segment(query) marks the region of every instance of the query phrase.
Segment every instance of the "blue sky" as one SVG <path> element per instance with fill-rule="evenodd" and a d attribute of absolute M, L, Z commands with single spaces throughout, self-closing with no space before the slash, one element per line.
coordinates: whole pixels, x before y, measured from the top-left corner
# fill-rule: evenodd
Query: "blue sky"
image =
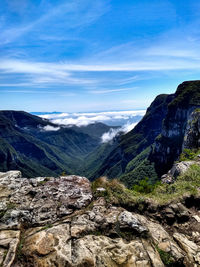
<path fill-rule="evenodd" d="M 73 112 L 142 109 L 147 107 L 157 94 L 174 92 L 178 84 L 185 80 L 200 79 L 200 2 L 195 0 L 109 0 L 1 0 L 0 7 L 0 109 L 11 109 L 31 111 L 60 111 Z"/>

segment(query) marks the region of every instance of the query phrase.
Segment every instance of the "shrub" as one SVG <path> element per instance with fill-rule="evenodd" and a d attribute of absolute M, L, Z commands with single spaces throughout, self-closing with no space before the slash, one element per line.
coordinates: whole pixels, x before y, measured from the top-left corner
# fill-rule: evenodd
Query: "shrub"
<path fill-rule="evenodd" d="M 157 186 L 161 183 L 157 182 L 154 184 L 151 183 L 148 178 L 146 178 L 144 179 L 139 181 L 138 184 L 134 185 L 133 184 L 132 190 L 140 193 L 148 194 L 152 192 L 153 192 L 153 191 L 156 187 Z"/>
<path fill-rule="evenodd" d="M 123 184 L 117 179 L 108 180 L 106 177 L 101 177 L 97 179 L 92 183 L 92 189 L 94 197 L 104 197 L 107 203 L 111 203 L 119 205 L 122 204 L 122 205 L 131 202 L 129 203 L 133 202 L 133 196 L 131 191 L 126 188 L 124 184 Z M 96 189 L 100 187 L 105 189 L 105 191 L 96 191 L 98 190 Z"/>
<path fill-rule="evenodd" d="M 199 153 L 199 150 L 184 149 L 180 156 L 180 161 L 184 161 L 191 160 L 195 159 Z"/>

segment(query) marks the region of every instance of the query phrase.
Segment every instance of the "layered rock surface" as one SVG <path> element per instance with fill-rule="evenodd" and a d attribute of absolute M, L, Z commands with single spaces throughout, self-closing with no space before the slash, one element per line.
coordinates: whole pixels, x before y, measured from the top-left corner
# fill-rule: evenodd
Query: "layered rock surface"
<path fill-rule="evenodd" d="M 169 206 L 156 206 L 150 205 L 147 210 L 139 210 L 114 206 L 106 202 L 104 197 L 93 199 L 90 183 L 85 177 L 71 176 L 28 179 L 22 178 L 20 172 L 13 171 L 5 173 L 0 173 L 0 208 L 1 212 L 0 233 L 0 265 L 6 267 L 32 267 L 95 266 L 99 267 L 132 266 L 142 267 L 149 266 L 159 267 L 166 266 L 200 266 L 200 215 L 198 201 L 200 202 L 200 197 L 188 197 L 182 200 L 182 203 L 173 203 Z"/>
<path fill-rule="evenodd" d="M 150 161 L 155 163 L 155 168 L 157 173 L 159 177 L 165 173 L 171 168 L 182 152 L 183 148 L 188 148 L 190 149 L 199 147 L 200 134 L 199 127 L 199 122 L 200 114 L 199 110 L 200 106 L 200 81 L 187 81 L 189 82 L 184 82 L 178 86 L 175 96 L 174 100 L 168 105 L 168 111 L 164 120 L 162 130 L 160 135 L 156 138 L 155 143 L 149 158 Z"/>

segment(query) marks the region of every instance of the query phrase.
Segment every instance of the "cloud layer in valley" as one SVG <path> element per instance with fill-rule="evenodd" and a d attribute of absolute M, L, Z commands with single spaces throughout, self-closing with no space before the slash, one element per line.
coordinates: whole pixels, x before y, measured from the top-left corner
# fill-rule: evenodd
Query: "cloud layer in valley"
<path fill-rule="evenodd" d="M 111 141 L 114 138 L 121 133 L 123 134 L 127 133 L 133 129 L 137 124 L 137 122 L 135 123 L 127 123 L 121 127 L 116 129 L 111 129 L 107 132 L 102 135 L 101 139 L 102 143 L 106 143 Z"/>
<path fill-rule="evenodd" d="M 82 127 L 86 127 L 87 125 L 100 122 L 106 124 L 110 126 L 118 126 L 120 127 L 111 128 L 109 131 L 102 134 L 101 141 L 102 143 L 106 143 L 112 141 L 117 135 L 126 133 L 132 130 L 137 124 L 145 113 L 145 110 L 133 110 L 131 111 L 114 111 L 104 112 L 82 113 L 58 113 L 40 114 L 39 116 L 43 118 L 43 119 L 47 119 L 56 124 L 60 125 L 60 127 L 47 126 L 42 129 L 45 131 L 57 131 L 63 126 L 71 127 L 72 126 Z"/>
<path fill-rule="evenodd" d="M 134 110 L 132 111 L 114 111 L 104 112 L 82 113 L 58 113 L 44 114 L 40 114 L 39 116 L 45 119 L 49 119 L 51 121 L 56 124 L 63 125 L 74 125 L 79 127 L 84 126 L 97 122 L 101 122 L 111 126 L 121 126 L 134 123 L 139 121 L 144 114 L 145 114 L 145 110 Z M 128 125 L 123 129 L 127 128 L 128 130 Z"/>

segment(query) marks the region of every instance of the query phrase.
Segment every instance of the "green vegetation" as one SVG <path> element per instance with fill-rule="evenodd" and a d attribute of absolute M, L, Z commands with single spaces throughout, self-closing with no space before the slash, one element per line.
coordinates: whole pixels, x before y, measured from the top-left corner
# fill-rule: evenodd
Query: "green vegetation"
<path fill-rule="evenodd" d="M 84 158 L 99 145 L 99 139 L 101 135 L 100 129 L 102 125 L 88 129 L 89 126 L 83 129 L 89 133 L 83 133 L 78 127 L 62 128 L 57 131 L 45 131 L 42 129 L 46 126 L 57 127 L 57 125 L 51 123 L 51 122 L 25 112 L 17 111 L 0 111 L 0 171 L 4 171 L 16 169 L 22 171 L 22 175 L 25 177 L 52 176 L 57 176 L 64 170 L 70 174 L 74 173 L 79 174 L 80 168 L 84 162 Z M 105 126 L 104 129 L 110 129 L 110 126 Z"/>
<path fill-rule="evenodd" d="M 173 266 L 174 260 L 173 256 L 170 254 L 172 253 L 166 252 L 162 250 L 157 246 L 156 248 L 159 254 L 162 261 L 166 267 L 168 267 Z"/>
<path fill-rule="evenodd" d="M 18 245 L 16 253 L 16 257 L 18 260 L 22 260 L 23 256 L 23 251 L 22 251 L 24 246 L 25 238 L 24 239 L 24 234 L 22 233 L 20 237 L 20 241 Z"/>
<path fill-rule="evenodd" d="M 15 209 L 16 208 L 16 204 L 11 202 L 8 203 L 6 209 L 7 207 L 7 210 Z"/>
<path fill-rule="evenodd" d="M 130 172 L 140 165 L 141 163 L 142 162 L 147 158 L 151 150 L 150 146 L 148 147 L 139 154 L 132 160 L 130 161 L 126 167 L 125 172 L 125 173 L 129 173 Z"/>
<path fill-rule="evenodd" d="M 101 177 L 92 182 L 92 190 L 95 198 L 100 197 L 104 197 L 107 203 L 112 203 L 118 205 L 127 205 L 132 203 L 130 202 L 134 202 L 134 197 L 131 191 L 129 190 L 121 183 L 117 179 L 109 180 L 105 177 Z M 98 188 L 103 188 L 104 190 L 105 191 L 98 190 Z"/>
<path fill-rule="evenodd" d="M 104 177 L 99 178 L 92 183 L 92 188 L 95 198 L 100 197 L 104 197 L 107 203 L 111 203 L 116 205 L 127 206 L 135 206 L 137 203 L 138 209 L 142 209 L 145 202 L 150 200 L 158 204 L 166 204 L 171 202 L 180 198 L 186 194 L 190 194 L 195 195 L 200 187 L 200 165 L 193 164 L 184 175 L 178 177 L 176 181 L 172 184 L 162 184 L 159 182 L 152 184 L 149 179 L 144 179 L 137 183 L 139 184 L 133 186 L 132 189 L 127 189 L 120 181 L 116 179 L 110 180 Z M 98 188 L 102 188 L 105 190 L 98 190 Z"/>
<path fill-rule="evenodd" d="M 37 231 L 39 232 L 53 227 L 53 224 L 49 224 L 51 223 L 47 224 L 44 226 L 39 230 Z"/>
<path fill-rule="evenodd" d="M 0 219 L 4 217 L 4 216 L 7 212 L 8 211 L 16 208 L 16 204 L 11 202 L 8 202 L 6 205 L 5 209 L 1 211 L 0 212 Z"/>
<path fill-rule="evenodd" d="M 200 153 L 200 150 L 198 149 L 184 149 L 180 156 L 180 161 L 195 160 Z"/>
<path fill-rule="evenodd" d="M 148 109 L 145 115 L 142 119 L 136 126 L 133 130 L 122 136 L 114 140 L 112 144 L 103 144 L 96 150 L 92 152 L 91 157 L 87 158 L 85 165 L 86 176 L 92 179 L 105 175 L 109 177 L 110 179 L 118 177 L 122 177 L 121 181 L 130 187 L 133 185 L 135 177 L 136 179 L 140 173 L 140 171 L 143 167 L 146 169 L 137 180 L 138 181 L 142 179 L 146 176 L 148 177 L 152 176 L 154 181 L 156 177 L 154 170 L 154 166 L 150 166 L 151 172 L 148 171 L 149 167 L 144 162 L 144 166 L 139 169 L 135 175 L 132 172 L 129 176 L 128 174 L 135 169 L 142 163 L 140 162 L 146 159 L 150 150 L 150 145 L 152 145 L 157 135 L 161 132 L 162 126 L 162 122 L 165 117 L 167 113 L 167 108 L 168 104 L 172 101 L 173 97 L 172 95 L 167 95 L 164 94 L 157 96 Z M 127 178 L 123 176 L 124 173 L 127 174 Z M 140 155 L 141 151 L 143 154 Z"/>
<path fill-rule="evenodd" d="M 139 182 L 138 184 L 134 185 L 133 186 L 132 190 L 140 193 L 147 194 L 152 193 L 157 186 L 161 184 L 161 183 L 157 181 L 157 182 L 153 184 L 148 180 L 150 179 L 146 178 L 140 181 Z"/>
<path fill-rule="evenodd" d="M 184 175 L 178 177 L 176 181 L 172 184 L 168 185 L 169 184 L 158 184 L 154 186 L 154 190 L 148 194 L 146 194 L 146 197 L 150 198 L 158 203 L 162 204 L 167 203 L 173 200 L 177 199 L 187 193 L 188 194 L 194 194 L 194 196 L 197 192 L 197 190 L 200 186 L 200 166 L 195 164 L 193 164 Z M 143 196 L 145 194 L 140 194 L 140 196 L 142 195 Z"/>
<path fill-rule="evenodd" d="M 176 108 L 180 107 L 182 108 L 186 108 L 190 105 L 199 105 L 200 101 L 200 89 L 199 91 L 200 85 L 200 81 L 186 81 L 188 82 L 184 82 L 178 86 L 176 93 L 176 98 L 169 104 L 170 109 L 172 108 Z"/>
<path fill-rule="evenodd" d="M 131 188 L 134 184 L 138 184 L 139 182 L 140 181 L 144 179 L 144 177 L 148 177 L 151 184 L 155 183 L 157 181 L 158 177 L 155 170 L 154 164 L 149 162 L 146 158 L 142 162 L 138 162 L 138 166 L 137 166 L 131 171 L 127 173 L 126 173 L 119 178 L 121 182 L 122 182 L 129 188 Z"/>

